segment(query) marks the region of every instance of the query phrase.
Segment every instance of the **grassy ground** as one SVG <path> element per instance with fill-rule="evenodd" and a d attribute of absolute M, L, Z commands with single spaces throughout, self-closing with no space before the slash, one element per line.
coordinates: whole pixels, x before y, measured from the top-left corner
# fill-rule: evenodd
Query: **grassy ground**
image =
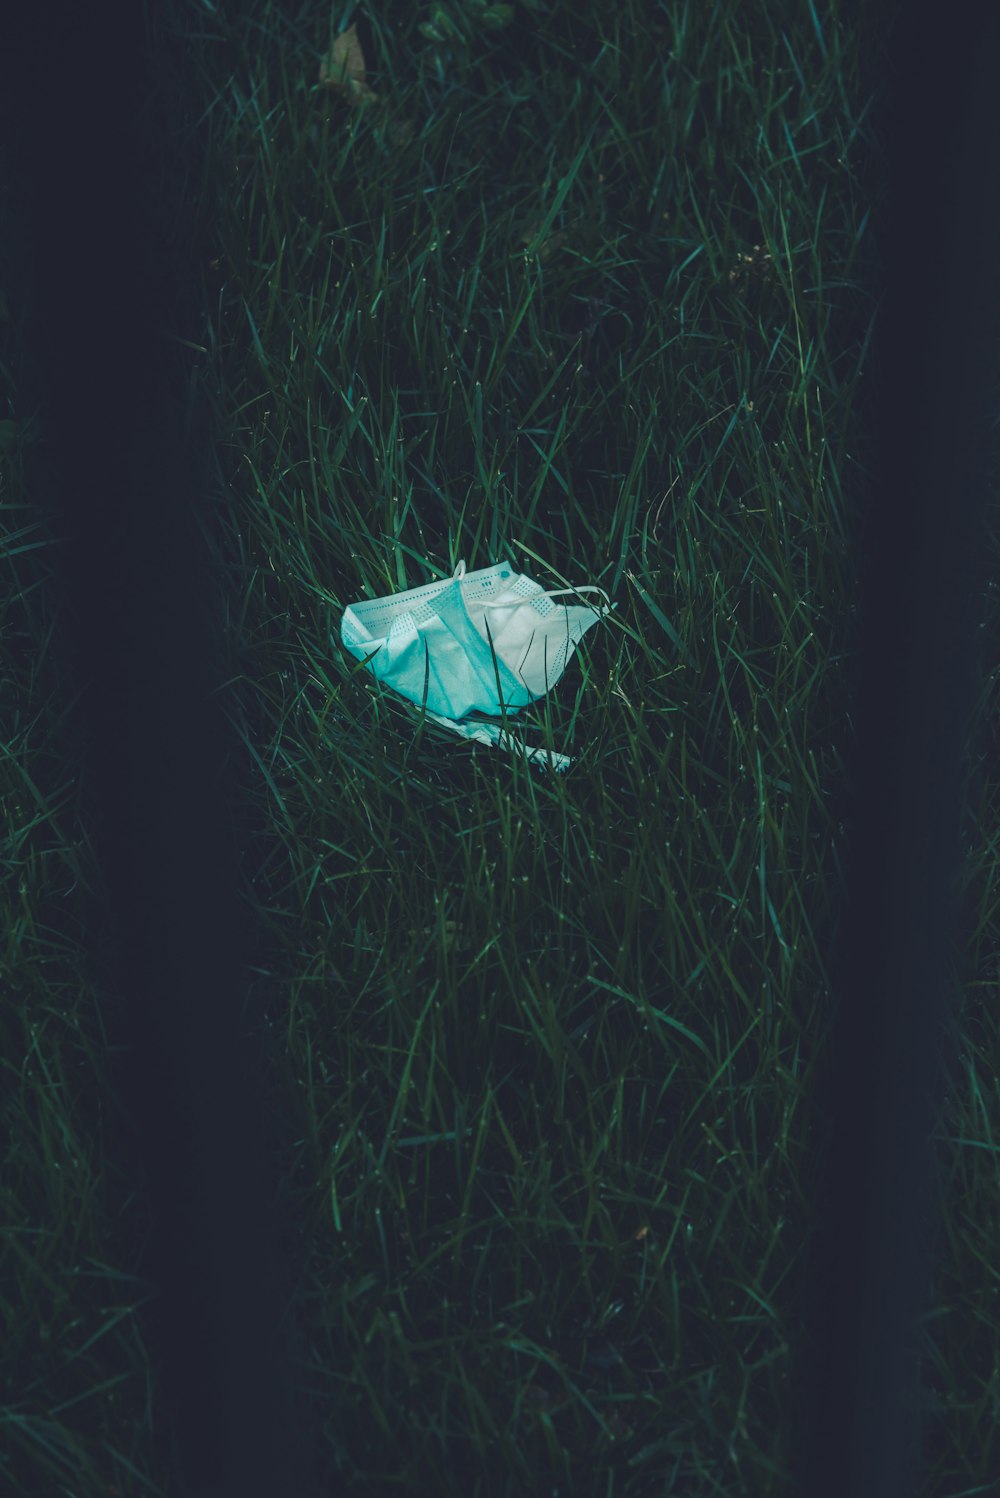
<path fill-rule="evenodd" d="M 837 932 L 856 568 L 851 535 L 865 498 L 864 371 L 881 271 L 867 225 L 879 192 L 879 144 L 868 131 L 880 33 L 838 20 L 836 5 L 780 2 L 748 22 L 745 5 L 521 4 L 513 8 L 391 3 L 333 17 L 333 31 L 356 19 L 373 97 L 354 102 L 317 83 L 331 16 L 249 0 L 228 17 L 209 1 L 189 8 L 188 42 L 162 38 L 178 72 L 165 90 L 204 145 L 204 179 L 189 186 L 204 244 L 198 325 L 177 329 L 193 395 L 215 440 L 205 535 L 231 586 L 228 712 L 258 771 L 239 791 L 250 828 L 244 881 L 272 957 L 261 972 L 297 1129 L 288 1174 L 309 1255 L 301 1308 L 336 1463 L 354 1492 L 780 1494 L 785 1482 L 812 1138 L 811 1076 L 831 1015 L 826 961 Z M 154 1449 L 152 1375 L 135 1315 L 150 1289 L 130 1273 L 129 1203 L 103 1167 L 99 1098 L 107 1067 L 86 939 L 86 895 L 99 881 L 74 804 L 72 768 L 52 757 L 66 694 L 46 665 L 57 616 L 33 533 L 20 529 L 27 428 L 14 391 L 3 443 L 5 641 L 31 645 L 7 662 L 0 786 L 7 826 L 0 899 L 6 1128 L 2 1243 L 7 1472 L 22 1492 L 168 1493 L 170 1479 Z M 962 1057 L 941 1123 L 943 1244 L 927 1321 L 928 1496 L 983 1492 L 997 1466 L 997 1021 L 983 997 L 996 978 L 998 777 L 981 766 L 992 720 L 986 695 L 969 761 Z M 530 737 L 578 757 L 565 777 L 448 737 L 372 686 L 338 643 L 344 605 L 449 575 L 461 558 L 473 569 L 505 558 L 549 587 L 597 582 L 618 602 L 547 699 L 522 715 Z"/>

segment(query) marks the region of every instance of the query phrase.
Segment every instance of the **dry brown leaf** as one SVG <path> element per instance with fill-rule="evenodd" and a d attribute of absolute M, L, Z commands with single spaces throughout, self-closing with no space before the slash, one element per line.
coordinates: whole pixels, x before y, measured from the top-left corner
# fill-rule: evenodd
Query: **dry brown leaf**
<path fill-rule="evenodd" d="M 320 84 L 342 94 L 351 104 L 359 104 L 375 99 L 378 95 L 367 85 L 365 60 L 358 36 L 356 22 L 337 36 L 327 57 L 321 59 L 319 80 Z"/>

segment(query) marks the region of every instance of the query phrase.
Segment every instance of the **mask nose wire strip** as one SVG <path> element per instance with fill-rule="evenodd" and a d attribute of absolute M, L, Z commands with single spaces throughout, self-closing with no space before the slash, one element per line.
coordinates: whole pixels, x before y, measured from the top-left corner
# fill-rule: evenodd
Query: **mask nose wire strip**
<path fill-rule="evenodd" d="M 579 585 L 581 586 L 550 590 L 546 590 L 539 596 L 554 597 L 569 595 L 578 595 L 590 592 L 596 592 L 601 594 L 605 601 L 606 608 L 610 611 L 611 605 L 610 598 L 606 591 L 597 585 Z M 463 559 L 456 566 L 452 579 L 462 579 L 466 574 L 466 564 Z"/>

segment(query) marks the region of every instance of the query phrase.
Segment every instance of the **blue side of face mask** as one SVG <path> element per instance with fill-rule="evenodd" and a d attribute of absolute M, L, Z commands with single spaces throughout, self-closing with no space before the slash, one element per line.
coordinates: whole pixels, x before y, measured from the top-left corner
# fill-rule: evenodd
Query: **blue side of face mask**
<path fill-rule="evenodd" d="M 403 688 L 397 668 L 388 683 L 417 703 L 423 704 L 424 679 L 427 675 L 427 709 L 448 718 L 459 719 L 474 711 L 497 715 L 501 710 L 497 687 L 498 679 L 507 708 L 515 710 L 533 700 L 501 658 L 491 652 L 471 622 L 458 579 L 453 579 L 447 589 L 435 599 L 434 609 L 441 628 L 433 634 L 433 655 L 430 648 L 431 639 L 418 636 L 412 652 L 419 679 L 418 684 L 408 669 Z M 411 695 L 415 685 L 420 695 Z"/>
<path fill-rule="evenodd" d="M 449 719 L 460 719 L 472 712 L 499 714 L 501 709 L 497 691 L 498 674 L 507 710 L 516 711 L 534 699 L 499 655 L 495 656 L 470 620 L 459 579 L 464 573 L 464 567 L 451 579 L 396 595 L 384 601 L 366 601 L 347 607 L 340 627 L 343 644 L 354 655 L 364 660 L 381 636 L 382 644 L 368 665 L 375 677 L 420 707 L 426 702 L 427 711 Z M 512 574 L 510 568 L 499 565 L 476 575 L 500 587 Z M 378 618 L 383 609 L 391 611 L 386 625 Z"/>

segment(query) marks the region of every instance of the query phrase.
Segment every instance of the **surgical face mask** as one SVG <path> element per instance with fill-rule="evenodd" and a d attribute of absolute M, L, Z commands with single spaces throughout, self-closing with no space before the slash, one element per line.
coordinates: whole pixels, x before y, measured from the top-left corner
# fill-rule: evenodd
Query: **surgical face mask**
<path fill-rule="evenodd" d="M 462 561 L 451 578 L 383 598 L 356 602 L 346 609 L 340 626 L 343 646 L 361 661 L 370 656 L 369 668 L 377 678 L 426 711 L 428 717 L 464 737 L 511 748 L 517 744 L 494 725 L 466 721 L 471 713 L 499 714 L 502 706 L 510 714 L 545 695 L 562 675 L 580 639 L 613 608 L 606 593 L 595 585 L 547 591 L 503 562 L 468 574 Z M 607 607 L 555 605 L 553 597 L 591 592 L 601 594 Z M 556 768 L 565 769 L 571 761 L 566 755 L 551 755 Z M 537 750 L 528 754 L 549 759 L 545 750 Z"/>

